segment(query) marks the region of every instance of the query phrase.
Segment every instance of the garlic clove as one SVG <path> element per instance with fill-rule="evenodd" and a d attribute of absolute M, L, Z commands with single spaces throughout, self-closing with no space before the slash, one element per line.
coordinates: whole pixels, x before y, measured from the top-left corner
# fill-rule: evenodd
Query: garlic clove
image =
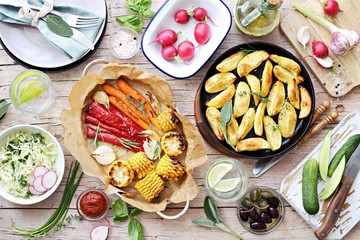
<path fill-rule="evenodd" d="M 303 26 L 298 30 L 297 34 L 297 38 L 299 42 L 303 45 L 304 48 L 304 50 L 307 44 L 310 40 L 310 36 L 309 27 L 305 26 Z"/>
<path fill-rule="evenodd" d="M 144 143 L 143 146 L 145 154 L 146 154 L 149 159 L 154 160 L 158 158 L 160 158 L 161 150 L 160 143 L 159 141 L 147 139 Z"/>
<path fill-rule="evenodd" d="M 102 165 L 106 165 L 110 164 L 116 159 L 116 155 L 114 151 L 111 147 L 105 146 L 99 146 L 96 150 L 91 153 L 91 155 L 95 158 L 98 163 Z"/>
<path fill-rule="evenodd" d="M 319 58 L 313 55 L 312 57 L 316 60 L 319 65 L 324 68 L 332 68 L 333 66 L 333 61 L 330 56 L 327 56 L 323 58 Z"/>
<path fill-rule="evenodd" d="M 110 108 L 110 104 L 108 96 L 104 91 L 98 91 L 96 92 L 92 95 L 93 100 L 94 100 L 100 104 L 104 105 L 108 110 Z"/>

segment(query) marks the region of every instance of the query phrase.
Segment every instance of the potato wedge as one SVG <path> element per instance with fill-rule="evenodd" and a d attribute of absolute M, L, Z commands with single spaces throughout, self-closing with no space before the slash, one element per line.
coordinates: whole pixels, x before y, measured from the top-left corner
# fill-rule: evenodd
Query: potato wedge
<path fill-rule="evenodd" d="M 227 128 L 228 143 L 233 146 L 236 146 L 237 142 L 238 142 L 237 137 L 238 122 L 237 121 L 234 117 L 233 115 L 231 119 L 231 120 Z"/>
<path fill-rule="evenodd" d="M 272 83 L 272 78 L 273 66 L 270 60 L 267 60 L 265 64 L 264 69 L 262 74 L 261 91 L 262 96 L 265 97 L 267 96 L 271 87 Z"/>
<path fill-rule="evenodd" d="M 273 119 L 273 118 L 269 116 L 265 116 L 263 119 L 264 125 L 265 134 L 267 142 L 270 144 L 270 149 L 273 151 L 280 149 L 282 142 L 282 138 L 281 133 L 279 127 Z"/>
<path fill-rule="evenodd" d="M 305 118 L 306 117 L 310 114 L 312 105 L 312 102 L 311 97 L 309 93 L 305 87 L 299 86 L 300 96 L 300 108 L 299 119 Z"/>
<path fill-rule="evenodd" d="M 258 106 L 256 110 L 254 124 L 254 131 L 257 136 L 262 136 L 263 134 L 263 120 L 265 113 L 266 106 L 266 102 L 261 102 Z"/>
<path fill-rule="evenodd" d="M 246 136 L 254 126 L 255 114 L 255 109 L 253 108 L 249 108 L 247 112 L 243 115 L 242 119 L 237 131 L 237 140 L 241 140 L 245 138 Z"/>
<path fill-rule="evenodd" d="M 259 104 L 260 98 L 260 80 L 255 76 L 251 74 L 247 74 L 249 75 L 246 75 L 246 79 L 249 86 L 251 90 L 254 101 L 255 106 L 257 106 Z"/>
<path fill-rule="evenodd" d="M 250 138 L 239 141 L 236 146 L 236 152 L 249 151 L 255 151 L 265 149 L 270 149 L 270 145 L 269 144 L 265 139 L 259 137 L 257 138 Z"/>
<path fill-rule="evenodd" d="M 289 102 L 285 101 L 278 116 L 278 123 L 279 127 L 282 137 L 286 138 L 290 138 L 294 135 L 297 119 L 297 115 L 295 109 Z"/>
<path fill-rule="evenodd" d="M 246 76 L 248 74 L 253 70 L 258 67 L 261 63 L 269 58 L 269 54 L 265 51 L 261 50 L 257 51 L 255 51 L 247 55 L 242 59 L 240 61 L 237 67 L 237 72 L 240 77 Z"/>
<path fill-rule="evenodd" d="M 293 60 L 292 59 L 281 56 L 279 56 L 275 54 L 272 54 L 268 57 L 272 60 L 288 70 L 296 77 L 300 74 L 301 70 L 301 69 L 298 63 L 297 63 Z"/>
<path fill-rule="evenodd" d="M 273 116 L 279 113 L 283 104 L 285 100 L 285 90 L 284 86 L 282 82 L 278 80 L 278 81 L 275 82 L 270 91 L 268 96 L 267 107 L 267 112 L 269 116 Z"/>
<path fill-rule="evenodd" d="M 299 88 L 297 84 L 295 79 L 290 79 L 287 86 L 287 92 L 289 101 L 293 106 L 294 108 L 299 109 L 300 109 L 300 101 Z"/>
<path fill-rule="evenodd" d="M 237 86 L 236 91 L 234 98 L 234 102 L 233 113 L 234 117 L 237 118 L 243 115 L 248 110 L 250 103 L 250 88 L 247 83 L 241 81 Z"/>
<path fill-rule="evenodd" d="M 210 107 L 221 108 L 224 104 L 230 100 L 231 100 L 235 93 L 235 85 L 233 84 L 229 86 L 228 87 L 213 98 L 205 104 L 206 106 Z"/>
<path fill-rule="evenodd" d="M 219 110 L 213 107 L 208 107 L 205 112 L 206 118 L 213 132 L 218 139 L 221 140 L 221 141 L 225 139 L 224 135 L 220 127 L 221 118 L 221 114 Z"/>
<path fill-rule="evenodd" d="M 246 55 L 247 54 L 243 51 L 238 51 L 240 52 L 235 53 L 221 61 L 218 65 L 217 63 L 216 69 L 220 72 L 229 72 L 237 68 L 238 65 L 241 59 L 243 59 Z"/>
<path fill-rule="evenodd" d="M 215 93 L 221 91 L 225 89 L 229 86 L 234 83 L 237 78 L 235 74 L 228 72 L 224 73 L 218 73 L 212 76 L 208 79 L 206 80 L 205 85 L 205 91 L 209 93 Z"/>

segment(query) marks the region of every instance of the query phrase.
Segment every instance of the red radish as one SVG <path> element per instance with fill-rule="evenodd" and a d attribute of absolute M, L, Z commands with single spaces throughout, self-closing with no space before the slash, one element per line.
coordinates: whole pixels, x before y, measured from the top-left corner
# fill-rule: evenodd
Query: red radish
<path fill-rule="evenodd" d="M 174 60 L 175 56 L 177 56 L 178 52 L 176 48 L 173 46 L 166 46 L 164 47 L 163 47 L 161 52 L 162 54 L 162 56 L 165 60 L 170 61 Z"/>
<path fill-rule="evenodd" d="M 33 182 L 35 178 L 33 174 L 29 174 L 27 178 L 27 181 L 28 185 L 32 186 Z"/>
<path fill-rule="evenodd" d="M 156 42 L 163 46 L 168 46 L 173 44 L 177 41 L 178 37 L 178 35 L 175 31 L 170 29 L 167 29 L 158 34 L 157 39 L 149 43 L 150 44 Z"/>
<path fill-rule="evenodd" d="M 41 183 L 44 187 L 45 188 L 48 190 L 52 188 L 55 184 L 57 179 L 57 176 L 55 172 L 51 170 L 50 170 L 46 172 L 42 177 Z"/>
<path fill-rule="evenodd" d="M 321 41 L 313 41 L 312 44 L 312 50 L 314 55 L 318 58 L 323 58 L 327 56 L 328 56 L 329 52 L 328 47 Z"/>
<path fill-rule="evenodd" d="M 182 60 L 184 61 L 191 60 L 189 59 L 193 58 L 195 51 L 195 47 L 193 43 L 187 40 L 186 40 L 182 42 L 178 45 L 178 53 Z"/>
<path fill-rule="evenodd" d="M 174 21 L 180 24 L 187 24 L 185 23 L 189 22 L 190 18 L 188 12 L 184 9 L 180 9 L 182 10 L 178 10 L 175 14 L 174 17 Z"/>
<path fill-rule="evenodd" d="M 212 24 L 216 26 L 216 24 L 212 21 L 211 17 L 207 14 L 207 12 L 204 8 L 200 7 L 198 7 L 193 10 L 193 15 L 194 19 L 196 19 L 198 21 L 202 21 L 206 19 L 209 19 L 212 23 Z"/>
<path fill-rule="evenodd" d="M 38 177 L 43 175 L 43 174 L 49 170 L 48 168 L 43 165 L 37 165 L 39 166 L 35 167 L 34 171 L 33 175 L 34 173 L 34 177 Z"/>
<path fill-rule="evenodd" d="M 323 9 L 326 14 L 333 16 L 337 14 L 338 12 L 342 12 L 342 11 L 339 7 L 339 5 L 337 1 L 335 0 L 326 0 L 328 1 L 324 4 Z"/>
<path fill-rule="evenodd" d="M 210 38 L 211 34 L 211 30 L 209 25 L 207 23 L 201 22 L 196 25 L 194 31 L 194 36 L 199 45 L 202 45 L 208 42 Z"/>
<path fill-rule="evenodd" d="M 37 189 L 36 191 L 32 185 L 29 185 L 28 188 L 29 192 L 34 195 L 41 195 L 42 193 L 43 192 L 38 192 Z"/>
<path fill-rule="evenodd" d="M 323 58 L 319 58 L 314 55 L 315 56 L 312 56 L 321 67 L 326 68 L 332 68 L 333 66 L 333 61 L 330 56 L 327 56 Z"/>
<path fill-rule="evenodd" d="M 93 240 L 106 240 L 108 236 L 110 225 L 109 221 L 105 218 L 105 219 L 107 222 L 107 226 L 98 226 L 92 229 L 90 233 L 90 239 Z"/>
<path fill-rule="evenodd" d="M 42 176 L 37 176 L 39 177 L 35 177 L 33 184 L 34 189 L 37 191 L 42 193 L 46 191 L 47 190 L 42 184 Z"/>

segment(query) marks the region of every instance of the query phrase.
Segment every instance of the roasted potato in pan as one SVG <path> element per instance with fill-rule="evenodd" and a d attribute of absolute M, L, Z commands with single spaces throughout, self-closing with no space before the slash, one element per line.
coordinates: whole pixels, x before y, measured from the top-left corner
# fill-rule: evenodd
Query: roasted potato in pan
<path fill-rule="evenodd" d="M 237 131 L 237 140 L 241 140 L 245 138 L 246 136 L 254 126 L 255 114 L 255 109 L 253 108 L 249 108 L 247 112 L 243 115 L 242 119 Z"/>
<path fill-rule="evenodd" d="M 251 90 L 255 105 L 256 106 L 257 106 L 260 100 L 260 81 L 256 76 L 249 74 L 247 76 L 246 74 L 246 79 L 249 86 Z"/>
<path fill-rule="evenodd" d="M 299 74 L 296 78 L 294 75 L 294 74 L 285 68 L 279 65 L 276 65 L 273 69 L 274 75 L 276 78 L 284 83 L 288 84 L 288 82 L 292 79 L 296 79 L 296 83 L 299 84 L 303 82 L 304 80 L 304 78 L 300 75 Z"/>
<path fill-rule="evenodd" d="M 232 84 L 231 85 L 217 95 L 205 104 L 206 106 L 210 107 L 221 108 L 224 104 L 230 100 L 231 100 L 235 93 L 235 86 L 236 85 Z"/>
<path fill-rule="evenodd" d="M 236 146 L 236 152 L 249 151 L 255 151 L 265 149 L 270 149 L 270 145 L 269 144 L 265 139 L 259 137 L 257 138 L 249 138 L 239 141 Z"/>
<path fill-rule="evenodd" d="M 228 143 L 233 146 L 236 146 L 237 142 L 238 142 L 237 137 L 238 123 L 236 119 L 232 116 L 231 120 L 227 128 Z"/>
<path fill-rule="evenodd" d="M 240 77 L 246 76 L 248 74 L 253 70 L 258 67 L 261 63 L 269 58 L 269 54 L 265 51 L 261 50 L 257 50 L 247 55 L 242 59 L 240 61 L 237 67 L 237 72 Z"/>
<path fill-rule="evenodd" d="M 267 113 L 269 116 L 273 116 L 279 113 L 283 104 L 285 100 L 285 90 L 284 86 L 282 82 L 278 80 L 273 85 L 270 91 L 268 96 L 267 107 Z"/>
<path fill-rule="evenodd" d="M 225 89 L 229 86 L 234 83 L 237 78 L 235 75 L 235 74 L 228 72 L 224 73 L 218 73 L 212 76 L 208 79 L 207 80 L 205 84 L 205 91 L 209 93 L 215 93 L 221 91 Z"/>
<path fill-rule="evenodd" d="M 311 110 L 312 102 L 311 97 L 309 93 L 305 87 L 299 86 L 300 96 L 300 108 L 299 119 L 305 118 L 306 117 L 310 114 Z"/>
<path fill-rule="evenodd" d="M 240 51 L 226 58 L 217 65 L 216 68 L 219 72 L 229 72 L 236 69 L 241 59 L 243 59 L 246 54 L 244 51 Z"/>
<path fill-rule="evenodd" d="M 213 107 L 208 107 L 205 112 L 206 118 L 212 130 L 212 131 L 218 139 L 222 141 L 223 140 L 225 139 L 224 135 L 220 127 L 221 118 L 221 114 L 219 110 Z"/>
<path fill-rule="evenodd" d="M 273 119 L 273 118 L 269 116 L 265 116 L 263 119 L 266 139 L 270 146 L 270 149 L 273 151 L 280 149 L 282 142 L 282 138 L 281 133 L 279 127 Z"/>
<path fill-rule="evenodd" d="M 266 60 L 266 61 L 262 75 L 261 89 L 261 93 L 263 97 L 266 97 L 268 94 L 272 84 L 272 78 L 273 66 L 270 60 Z"/>
<path fill-rule="evenodd" d="M 297 115 L 294 107 L 287 101 L 285 101 L 278 116 L 278 123 L 281 134 L 282 137 L 286 138 L 290 138 L 294 135 L 297 119 Z"/>
<path fill-rule="evenodd" d="M 289 58 L 284 57 L 276 55 L 277 54 L 271 54 L 269 57 L 271 60 L 277 63 L 281 66 L 287 69 L 296 77 L 300 74 L 301 70 L 301 69 L 298 63 L 297 63 L 293 60 Z"/>
<path fill-rule="evenodd" d="M 299 88 L 297 84 L 295 79 L 291 79 L 293 80 L 290 80 L 287 86 L 287 90 L 288 98 L 290 102 L 296 109 L 300 109 L 300 101 Z"/>
<path fill-rule="evenodd" d="M 263 120 L 265 113 L 266 106 L 266 102 L 261 102 L 258 106 L 256 110 L 254 124 L 254 131 L 257 136 L 262 136 L 263 134 Z"/>
<path fill-rule="evenodd" d="M 250 88 L 247 83 L 241 81 L 237 86 L 234 98 L 233 114 L 235 118 L 237 118 L 243 115 L 248 110 L 250 103 Z"/>

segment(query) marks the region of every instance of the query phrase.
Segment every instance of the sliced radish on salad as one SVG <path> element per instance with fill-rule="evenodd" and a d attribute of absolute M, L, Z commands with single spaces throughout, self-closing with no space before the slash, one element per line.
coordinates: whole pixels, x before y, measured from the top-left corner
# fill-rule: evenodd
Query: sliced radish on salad
<path fill-rule="evenodd" d="M 44 173 L 45 173 L 50 170 L 45 166 L 43 165 L 38 165 L 40 166 L 35 167 L 33 174 L 34 174 L 34 177 L 39 177 L 40 175 L 40 177 L 44 175 Z"/>
<path fill-rule="evenodd" d="M 35 177 L 33 184 L 34 189 L 37 191 L 42 193 L 46 191 L 47 190 L 42 184 L 42 176 L 37 176 L 39 177 Z"/>
<path fill-rule="evenodd" d="M 28 188 L 29 192 L 34 195 L 40 195 L 43 193 L 36 190 L 35 189 L 32 185 L 29 185 Z"/>
<path fill-rule="evenodd" d="M 48 171 L 42 176 L 41 183 L 44 188 L 48 190 L 52 188 L 55 184 L 57 180 L 57 176 L 55 172 L 51 170 Z"/>
<path fill-rule="evenodd" d="M 28 185 L 33 186 L 32 184 L 33 184 L 35 177 L 33 174 L 29 174 L 27 178 L 27 181 Z"/>

